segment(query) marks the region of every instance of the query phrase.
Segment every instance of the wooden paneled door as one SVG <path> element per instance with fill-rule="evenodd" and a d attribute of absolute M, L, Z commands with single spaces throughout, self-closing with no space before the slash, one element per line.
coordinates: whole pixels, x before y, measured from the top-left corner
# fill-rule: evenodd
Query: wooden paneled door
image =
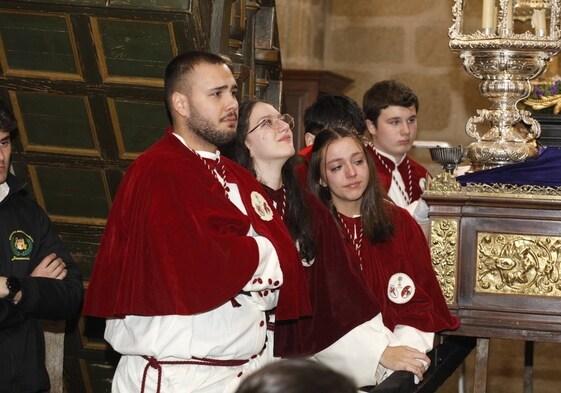
<path fill-rule="evenodd" d="M 19 0 L 0 2 L 0 96 L 12 109 L 18 121 L 19 137 L 13 156 L 14 168 L 18 176 L 27 179 L 29 192 L 47 212 L 81 269 L 87 286 L 105 221 L 124 171 L 135 157 L 158 139 L 169 123 L 163 101 L 163 76 L 166 64 L 177 54 L 194 49 L 210 50 L 227 58 L 240 85 L 240 100 L 260 96 L 279 105 L 281 88 L 280 77 L 281 68 L 274 0 L 122 0 Z M 104 320 L 81 318 L 68 326 L 65 348 L 65 389 L 71 393 L 108 391 L 117 357 L 102 339 Z"/>

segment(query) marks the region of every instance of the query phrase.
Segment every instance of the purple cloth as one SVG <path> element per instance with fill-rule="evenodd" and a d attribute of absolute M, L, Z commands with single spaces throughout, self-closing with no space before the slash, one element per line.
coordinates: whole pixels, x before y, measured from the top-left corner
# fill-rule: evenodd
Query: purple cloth
<path fill-rule="evenodd" d="M 468 183 L 477 183 L 488 184 L 497 183 L 502 184 L 525 185 L 550 186 L 553 187 L 561 186 L 561 149 L 552 147 L 547 147 L 542 150 L 537 158 L 523 162 L 514 164 L 510 164 L 491 169 L 474 172 L 457 177 L 457 180 L 464 186 Z"/>

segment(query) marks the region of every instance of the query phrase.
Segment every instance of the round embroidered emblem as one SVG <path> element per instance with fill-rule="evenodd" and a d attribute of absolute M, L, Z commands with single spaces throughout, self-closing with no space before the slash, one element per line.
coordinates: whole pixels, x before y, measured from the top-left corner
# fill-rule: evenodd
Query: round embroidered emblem
<path fill-rule="evenodd" d="M 402 304 L 406 303 L 411 300 L 415 293 L 415 286 L 413 281 L 407 274 L 403 273 L 396 273 L 391 276 L 388 282 L 388 287 L 387 294 L 389 299 L 393 302 L 397 304 Z"/>
<path fill-rule="evenodd" d="M 261 219 L 265 221 L 271 221 L 273 218 L 273 211 L 263 196 L 263 195 L 256 191 L 251 192 L 251 202 L 254 209 Z"/>
<path fill-rule="evenodd" d="M 29 235 L 24 232 L 20 230 L 16 230 L 10 234 L 9 240 L 10 244 L 11 250 L 13 254 L 12 260 L 30 260 L 29 256 L 33 249 L 33 239 Z"/>

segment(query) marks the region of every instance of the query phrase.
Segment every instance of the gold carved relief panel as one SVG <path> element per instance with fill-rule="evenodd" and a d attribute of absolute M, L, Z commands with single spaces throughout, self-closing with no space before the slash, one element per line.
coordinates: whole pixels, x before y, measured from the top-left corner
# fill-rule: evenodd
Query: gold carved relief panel
<path fill-rule="evenodd" d="M 559 273 L 561 266 L 561 237 L 519 234 L 509 234 L 481 232 L 477 234 L 477 255 L 475 291 L 482 293 L 511 294 L 557 297 L 561 297 L 561 282 Z"/>
<path fill-rule="evenodd" d="M 430 236 L 431 254 L 433 267 L 445 299 L 448 305 L 456 303 L 456 273 L 458 257 L 458 220 L 448 219 L 437 219 L 431 220 L 431 231 Z"/>

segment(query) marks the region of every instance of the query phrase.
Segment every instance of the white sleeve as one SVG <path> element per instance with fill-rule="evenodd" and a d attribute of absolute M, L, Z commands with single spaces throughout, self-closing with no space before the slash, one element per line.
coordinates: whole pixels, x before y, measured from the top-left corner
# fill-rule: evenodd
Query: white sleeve
<path fill-rule="evenodd" d="M 433 349 L 434 343 L 434 332 L 425 332 L 410 326 L 404 325 L 397 325 L 393 332 L 395 336 L 402 344 L 416 349 L 421 352 L 426 353 Z"/>
<path fill-rule="evenodd" d="M 380 380 L 380 376 L 385 372 L 385 368 L 380 365 L 380 371 L 378 368 L 380 359 L 387 346 L 392 345 L 399 345 L 391 331 L 384 326 L 381 314 L 378 314 L 375 318 L 356 327 L 330 346 L 311 358 L 334 369 L 353 379 L 358 386 L 376 385 Z"/>
<path fill-rule="evenodd" d="M 253 237 L 257 243 L 259 254 L 259 262 L 257 268 L 249 282 L 244 286 L 243 291 L 252 293 L 261 291 L 262 293 L 254 300 L 259 300 L 266 291 L 269 295 L 273 289 L 272 293 L 279 293 L 275 290 L 283 283 L 283 277 L 277 253 L 273 245 L 269 239 L 258 234 L 251 224 L 247 235 Z M 238 185 L 234 183 L 227 183 L 230 189 L 229 198 L 232 203 L 243 213 L 247 215 L 247 210 L 241 198 Z"/>
<path fill-rule="evenodd" d="M 422 331 L 410 326 L 404 325 L 397 325 L 393 332 L 395 335 L 403 344 L 416 349 L 421 352 L 426 353 L 433 349 L 434 343 L 434 333 Z M 417 376 L 415 376 L 414 379 L 415 384 L 418 384 L 420 382 Z M 423 362 L 426 368 L 428 365 Z"/>
<path fill-rule="evenodd" d="M 430 229 L 429 208 L 426 202 L 421 198 L 404 207 L 414 219 L 418 223 L 424 234 L 426 239 L 429 239 Z"/>
<path fill-rule="evenodd" d="M 429 218 L 428 216 L 429 212 L 429 208 L 426 202 L 421 198 L 404 207 L 416 221 L 421 224 L 428 222 Z"/>
<path fill-rule="evenodd" d="M 259 263 L 257 268 L 249 282 L 244 287 L 242 291 L 249 292 L 254 301 L 260 306 L 262 310 L 268 310 L 274 308 L 278 302 L 279 288 L 283 282 L 283 276 L 278 256 L 274 247 L 268 239 L 262 236 L 255 236 L 254 238 L 258 246 L 259 252 Z"/>

